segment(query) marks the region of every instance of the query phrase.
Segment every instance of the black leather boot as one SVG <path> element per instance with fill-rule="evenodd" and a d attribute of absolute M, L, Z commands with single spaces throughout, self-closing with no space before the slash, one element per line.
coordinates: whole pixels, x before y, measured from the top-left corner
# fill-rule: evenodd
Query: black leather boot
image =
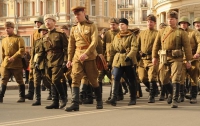
<path fill-rule="evenodd" d="M 102 82 L 98 82 L 99 84 L 99 86 L 102 94 L 103 91 L 103 87 L 101 86 L 103 86 Z"/>
<path fill-rule="evenodd" d="M 174 83 L 173 86 L 173 98 L 171 106 L 171 108 L 178 108 L 178 99 L 180 91 L 180 84 L 178 83 Z"/>
<path fill-rule="evenodd" d="M 124 95 L 122 90 L 122 86 L 120 82 L 118 94 L 117 101 L 120 101 L 124 99 Z"/>
<path fill-rule="evenodd" d="M 58 109 L 59 107 L 59 95 L 56 89 L 55 85 L 51 85 L 51 94 L 53 103 L 51 105 L 44 107 L 47 109 Z"/>
<path fill-rule="evenodd" d="M 145 82 L 143 83 L 146 87 L 145 91 L 146 90 L 148 93 L 149 91 L 150 86 L 149 82 Z"/>
<path fill-rule="evenodd" d="M 67 103 L 68 101 L 68 96 L 67 89 L 68 91 L 67 86 L 67 85 L 66 81 L 64 81 L 62 82 L 64 91 L 66 98 Z"/>
<path fill-rule="evenodd" d="M 167 91 L 165 87 L 165 86 L 162 85 L 161 90 L 161 94 L 159 100 L 160 101 L 164 101 L 165 99 L 165 95 Z"/>
<path fill-rule="evenodd" d="M 156 89 L 157 85 L 156 82 L 152 82 L 151 81 L 150 86 L 149 90 L 150 88 L 149 93 L 148 103 L 155 103 L 155 99 Z"/>
<path fill-rule="evenodd" d="M 32 100 L 33 100 L 34 94 L 34 83 L 31 79 L 29 82 L 28 90 L 28 94 L 25 95 L 25 99 Z"/>
<path fill-rule="evenodd" d="M 125 94 L 128 93 L 128 88 L 126 82 L 122 82 L 121 84 L 124 90 L 123 95 L 127 95 Z"/>
<path fill-rule="evenodd" d="M 66 107 L 65 110 L 65 111 L 69 112 L 74 111 L 79 111 L 79 87 L 72 87 L 72 98 L 71 102 L 72 100 L 71 104 L 72 103 L 70 107 Z"/>
<path fill-rule="evenodd" d="M 67 103 L 66 94 L 64 91 L 63 86 L 63 84 L 61 83 L 57 84 L 55 84 L 55 86 L 60 97 L 60 104 L 59 108 L 61 109 L 65 107 Z"/>
<path fill-rule="evenodd" d="M 96 104 L 96 109 L 103 109 L 102 96 L 101 90 L 100 87 L 96 87 L 95 89 L 94 87 L 94 92 L 96 96 L 97 106 Z"/>
<path fill-rule="evenodd" d="M 36 102 L 33 103 L 32 106 L 36 106 L 41 105 L 41 86 L 39 85 L 35 87 L 35 94 Z"/>
<path fill-rule="evenodd" d="M 140 83 L 136 83 L 138 84 L 135 86 L 137 86 L 137 90 L 139 93 L 139 97 L 143 97 L 142 89 Z"/>
<path fill-rule="evenodd" d="M 80 104 L 84 104 L 82 103 L 85 102 L 86 98 L 86 95 L 88 94 L 86 94 L 88 86 L 88 84 L 81 84 L 80 87 L 79 100 Z"/>
<path fill-rule="evenodd" d="M 179 104 L 180 102 L 184 102 L 185 92 L 184 93 L 185 88 L 184 84 L 181 84 L 180 87 L 180 95 L 178 100 Z"/>
<path fill-rule="evenodd" d="M 112 86 L 112 94 L 111 99 L 106 101 L 107 104 L 111 104 L 112 106 L 116 106 L 117 102 L 116 104 L 119 88 L 120 82 L 116 81 L 114 81 L 114 84 Z"/>
<path fill-rule="evenodd" d="M 157 84 L 157 82 L 155 86 L 154 84 L 155 88 L 155 98 L 156 96 L 157 98 L 160 93 L 159 88 Z"/>
<path fill-rule="evenodd" d="M 192 91 L 190 103 L 193 104 L 197 103 L 197 99 L 196 99 L 198 91 L 198 86 L 192 86 L 191 89 Z"/>
<path fill-rule="evenodd" d="M 137 91 L 136 86 L 136 82 L 131 82 L 129 85 L 130 96 L 130 100 L 128 104 L 129 105 L 135 105 L 136 103 L 136 99 Z"/>
<path fill-rule="evenodd" d="M 49 89 L 49 93 L 47 99 L 45 100 L 52 100 L 51 89 Z"/>
<path fill-rule="evenodd" d="M 114 84 L 111 84 L 109 96 L 107 100 L 104 101 L 106 102 L 111 99 L 112 91 L 112 85 Z"/>
<path fill-rule="evenodd" d="M 170 104 L 172 103 L 172 100 L 173 88 L 171 83 L 166 84 L 162 85 L 164 86 L 164 89 L 165 87 L 168 93 L 168 96 L 167 103 Z"/>
<path fill-rule="evenodd" d="M 19 97 L 20 97 L 18 101 L 17 100 L 18 104 L 20 102 L 25 102 L 25 85 L 24 84 L 20 84 L 19 87 Z"/>
<path fill-rule="evenodd" d="M 87 87 L 86 94 L 86 98 L 83 102 L 83 104 L 93 104 L 93 89 L 92 85 L 88 84 Z M 95 95 L 95 97 L 96 97 L 96 96 Z"/>
<path fill-rule="evenodd" d="M 3 99 L 7 86 L 3 84 L 1 84 L 0 89 L 0 103 L 3 103 Z"/>

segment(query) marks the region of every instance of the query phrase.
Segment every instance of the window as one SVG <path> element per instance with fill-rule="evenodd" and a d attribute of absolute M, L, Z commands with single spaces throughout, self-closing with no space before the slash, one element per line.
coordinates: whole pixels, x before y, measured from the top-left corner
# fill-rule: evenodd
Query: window
<path fill-rule="evenodd" d="M 30 47 L 30 36 L 22 36 L 23 40 L 24 38 L 25 45 L 26 47 Z"/>
<path fill-rule="evenodd" d="M 83 4 L 85 4 L 84 0 L 80 0 L 80 6 L 86 6 Z"/>
<path fill-rule="evenodd" d="M 47 10 L 46 9 L 46 14 L 54 14 L 54 2 L 51 0 L 47 0 L 46 6 Z"/>
<path fill-rule="evenodd" d="M 142 21 L 146 21 L 147 15 L 147 10 L 142 10 Z"/>
<path fill-rule="evenodd" d="M 133 1 L 131 0 L 129 0 L 129 5 L 132 5 L 133 3 Z"/>
<path fill-rule="evenodd" d="M 23 5 L 24 9 L 23 16 L 29 16 L 30 14 L 30 3 L 28 2 L 24 2 Z"/>
<path fill-rule="evenodd" d="M 127 18 L 127 19 L 131 16 L 132 18 L 132 11 L 121 11 L 121 18 Z"/>
<path fill-rule="evenodd" d="M 95 16 L 95 0 L 91 0 L 91 15 L 94 16 Z"/>
<path fill-rule="evenodd" d="M 104 16 L 108 16 L 108 0 L 104 0 Z"/>
<path fill-rule="evenodd" d="M 2 8 L 0 10 L 0 16 L 2 17 L 6 17 L 7 15 L 7 4 L 3 3 L 0 3 L 0 5 Z"/>

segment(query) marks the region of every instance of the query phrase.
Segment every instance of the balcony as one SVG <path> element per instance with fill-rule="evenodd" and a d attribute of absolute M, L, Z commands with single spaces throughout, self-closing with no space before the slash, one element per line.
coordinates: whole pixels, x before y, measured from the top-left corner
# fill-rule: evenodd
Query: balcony
<path fill-rule="evenodd" d="M 118 9 L 123 10 L 121 9 L 125 10 L 124 9 L 126 10 L 129 9 L 133 9 L 134 8 L 133 4 L 118 4 Z"/>
<path fill-rule="evenodd" d="M 180 0 L 158 0 L 158 1 L 154 7 L 155 8 L 156 8 L 165 4 L 170 3 L 177 2 L 178 1 L 182 1 Z"/>

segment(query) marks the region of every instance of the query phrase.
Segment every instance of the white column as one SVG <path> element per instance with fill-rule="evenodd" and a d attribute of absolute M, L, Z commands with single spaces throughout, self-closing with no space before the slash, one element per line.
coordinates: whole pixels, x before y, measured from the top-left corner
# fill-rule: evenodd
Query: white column
<path fill-rule="evenodd" d="M 20 17 L 23 17 L 23 11 L 24 9 L 23 4 L 24 3 L 20 2 Z"/>
<path fill-rule="evenodd" d="M 46 12 L 46 0 L 44 0 L 43 5 L 43 13 L 45 16 Z"/>
<path fill-rule="evenodd" d="M 164 14 L 162 13 L 160 13 L 160 20 L 162 24 L 164 21 Z"/>
<path fill-rule="evenodd" d="M 34 2 L 30 1 L 29 5 L 30 3 L 30 14 L 28 15 L 33 15 L 33 4 L 32 3 Z"/>
<path fill-rule="evenodd" d="M 54 15 L 56 12 L 56 8 L 57 8 L 56 4 L 56 0 L 53 1 L 54 11 Z"/>

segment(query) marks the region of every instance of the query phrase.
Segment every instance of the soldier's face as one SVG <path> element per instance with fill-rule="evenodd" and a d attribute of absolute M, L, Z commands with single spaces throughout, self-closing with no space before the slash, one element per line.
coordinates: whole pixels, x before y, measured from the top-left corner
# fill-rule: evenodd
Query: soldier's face
<path fill-rule="evenodd" d="M 85 12 L 84 11 L 80 11 L 75 13 L 74 12 L 75 18 L 78 22 L 81 22 L 85 20 Z"/>
<path fill-rule="evenodd" d="M 14 34 L 14 28 L 8 27 L 7 28 L 6 26 L 5 31 L 7 35 L 11 35 Z"/>
<path fill-rule="evenodd" d="M 128 26 L 124 23 L 119 23 L 119 27 L 120 31 L 126 31 L 128 28 Z"/>
<path fill-rule="evenodd" d="M 41 30 L 40 33 L 42 36 L 48 33 L 48 31 L 46 30 Z"/>
<path fill-rule="evenodd" d="M 194 22 L 195 29 L 199 31 L 200 31 L 200 22 L 196 22 L 195 24 Z"/>
<path fill-rule="evenodd" d="M 186 29 L 188 28 L 188 23 L 186 22 L 180 22 L 180 27 L 185 30 Z"/>
<path fill-rule="evenodd" d="M 40 22 L 36 21 L 36 23 L 35 23 L 37 28 L 38 28 L 43 24 Z"/>
<path fill-rule="evenodd" d="M 178 20 L 175 18 L 168 18 L 168 25 L 172 27 L 175 27 L 177 24 Z"/>
<path fill-rule="evenodd" d="M 110 30 L 117 30 L 118 29 L 119 25 L 115 23 L 110 23 Z"/>
<path fill-rule="evenodd" d="M 150 20 L 148 20 L 147 23 L 147 28 L 152 29 L 154 28 L 156 23 L 154 21 Z"/>
<path fill-rule="evenodd" d="M 55 27 L 55 23 L 57 23 L 52 19 L 46 19 L 45 22 L 45 26 L 49 29 L 53 29 Z"/>
<path fill-rule="evenodd" d="M 69 30 L 64 29 L 60 29 L 68 36 L 69 34 Z"/>

